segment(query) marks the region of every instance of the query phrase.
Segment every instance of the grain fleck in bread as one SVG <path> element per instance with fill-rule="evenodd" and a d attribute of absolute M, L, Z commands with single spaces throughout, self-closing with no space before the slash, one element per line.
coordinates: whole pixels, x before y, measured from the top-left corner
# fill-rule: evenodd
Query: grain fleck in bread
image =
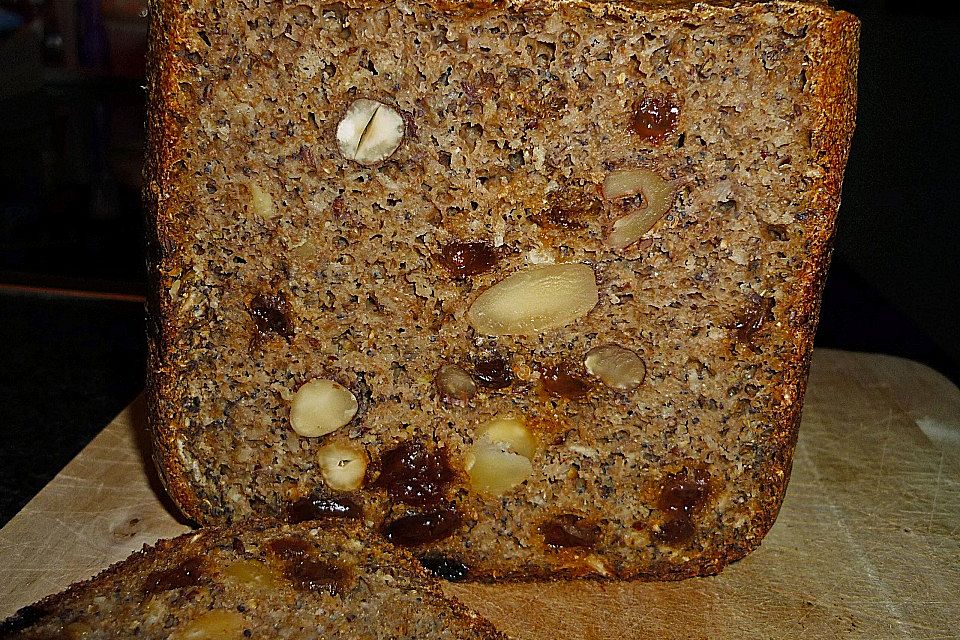
<path fill-rule="evenodd" d="M 412 556 L 370 536 L 361 526 L 330 522 L 272 526 L 259 521 L 240 528 L 209 528 L 147 547 L 88 581 L 25 608 L 0 624 L 0 638 L 39 639 L 131 638 L 183 640 L 242 638 L 405 638 L 490 640 L 506 638 L 484 620 L 447 597 Z"/>
<path fill-rule="evenodd" d="M 151 407 L 157 461 L 170 493 L 188 516 L 205 523 L 318 512 L 356 518 L 445 571 L 475 579 L 595 576 L 670 579 L 715 572 L 756 547 L 776 517 L 787 484 L 854 116 L 858 22 L 820 3 L 415 2 L 234 3 L 158 0 L 153 16 L 148 200 L 152 210 Z"/>

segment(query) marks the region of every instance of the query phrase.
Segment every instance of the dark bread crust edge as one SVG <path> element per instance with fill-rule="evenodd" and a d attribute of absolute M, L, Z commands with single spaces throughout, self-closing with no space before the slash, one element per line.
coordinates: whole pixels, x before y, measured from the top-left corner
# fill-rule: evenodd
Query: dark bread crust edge
<path fill-rule="evenodd" d="M 177 463 L 176 432 L 172 412 L 165 404 L 178 397 L 173 337 L 185 329 L 175 325 L 173 304 L 167 293 L 176 264 L 175 242 L 187 241 L 177 229 L 176 218 L 182 205 L 182 196 L 177 191 L 177 154 L 181 147 L 185 119 L 189 118 L 189 107 L 178 100 L 178 78 L 187 73 L 186 64 L 174 54 L 178 46 L 186 41 L 185 6 L 173 0 L 150 0 L 148 47 L 148 133 L 144 172 L 144 197 L 147 213 L 147 266 L 148 280 L 147 315 L 148 347 L 147 396 L 149 424 L 153 449 L 151 453 L 163 484 L 173 501 L 187 517 L 199 521 L 202 511 L 196 493 L 192 490 L 184 468 Z"/>
<path fill-rule="evenodd" d="M 859 21 L 849 13 L 835 11 L 820 2 L 779 2 L 775 4 L 808 13 L 817 28 L 813 50 L 819 54 L 809 69 L 817 118 L 811 143 L 821 152 L 819 164 L 825 174 L 816 188 L 812 214 L 818 218 L 818 232 L 811 242 L 811 257 L 800 277 L 804 293 L 792 314 L 796 319 L 793 358 L 784 364 L 784 377 L 778 388 L 781 404 L 775 430 L 766 448 L 773 450 L 772 461 L 764 471 L 762 508 L 755 516 L 747 538 L 717 553 L 704 555 L 679 567 L 666 565 L 647 571 L 627 571 L 611 578 L 673 580 L 713 574 L 757 548 L 777 517 L 789 481 L 819 314 L 820 300 L 830 261 L 843 176 L 855 122 Z M 188 70 L 173 52 L 187 43 L 185 13 L 174 0 L 152 0 L 148 86 L 151 96 L 145 194 L 148 211 L 149 296 L 148 301 L 149 360 L 148 391 L 149 414 L 154 446 L 153 457 L 167 491 L 186 516 L 205 525 L 222 521 L 210 508 L 204 509 L 177 455 L 177 431 L 170 406 L 178 396 L 176 389 L 177 354 L 172 349 L 171 338 L 187 328 L 174 325 L 172 304 L 166 293 L 176 266 L 171 239 L 188 240 L 177 228 L 176 216 L 185 203 L 176 189 L 176 154 L 190 108 L 177 100 L 177 79 Z M 584 7 L 597 14 L 630 19 L 643 12 L 664 13 L 693 8 L 703 15 L 726 12 L 758 3 L 712 2 L 704 5 L 687 2 L 592 2 L 588 0 L 514 0 L 504 3 L 481 0 L 460 5 L 450 0 L 429 0 L 445 12 L 474 15 L 497 6 L 511 9 L 553 11 L 562 5 Z M 476 576 L 483 581 L 555 580 L 573 576 L 550 574 L 508 575 Z"/>
<path fill-rule="evenodd" d="M 174 554 L 188 546 L 207 548 L 234 537 L 235 533 L 230 527 L 211 527 L 186 533 L 175 538 L 158 540 L 153 546 L 148 545 L 90 578 L 73 584 L 62 592 L 48 596 L 33 604 L 25 606 L 5 620 L 0 621 L 0 638 L 12 637 L 18 632 L 28 628 L 48 615 L 55 615 L 58 609 L 72 600 L 82 598 L 85 590 L 97 586 L 115 577 L 124 579 L 126 572 L 136 572 L 139 567 L 154 557 L 168 552 Z M 331 530 L 333 535 L 343 535 L 345 539 L 363 539 L 369 552 L 387 556 L 396 568 L 422 578 L 422 592 L 438 606 L 447 606 L 469 628 L 492 640 L 508 640 L 507 636 L 497 630 L 490 622 L 442 591 L 439 582 L 407 551 L 377 540 L 361 525 L 346 521 L 317 521 L 294 525 L 282 525 L 264 520 L 247 521 L 244 529 L 248 531 L 281 531 L 296 532 L 313 529 Z"/>
<path fill-rule="evenodd" d="M 731 549 L 726 562 L 738 560 L 757 548 L 776 520 L 789 482 L 798 435 L 823 292 L 833 251 L 836 218 L 840 206 L 843 177 L 855 125 L 856 114 L 860 24 L 856 17 L 846 12 L 836 12 L 815 35 L 819 43 L 812 49 L 820 53 L 813 62 L 809 80 L 813 82 L 817 120 L 811 136 L 813 147 L 820 150 L 819 166 L 823 169 L 823 177 L 817 186 L 811 213 L 818 221 L 817 235 L 811 241 L 811 256 L 801 277 L 804 292 L 792 315 L 797 319 L 794 357 L 784 368 L 785 378 L 779 389 L 782 396 L 793 391 L 793 398 L 783 397 L 777 428 L 768 446 L 774 450 L 774 461 L 769 467 L 763 486 L 767 489 L 762 510 L 754 524 L 752 537 L 741 548 Z"/>

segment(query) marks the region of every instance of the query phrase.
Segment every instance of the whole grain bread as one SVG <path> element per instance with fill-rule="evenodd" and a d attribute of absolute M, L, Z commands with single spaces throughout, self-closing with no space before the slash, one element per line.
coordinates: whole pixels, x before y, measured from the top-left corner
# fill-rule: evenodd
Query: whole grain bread
<path fill-rule="evenodd" d="M 787 485 L 854 117 L 858 22 L 818 2 L 735 3 L 538 1 L 239 2 L 156 0 L 152 14 L 148 188 L 151 215 L 150 399 L 156 461 L 173 499 L 198 523 L 335 514 L 356 518 L 419 556 L 442 575 L 475 579 L 522 579 L 581 575 L 670 579 L 712 573 L 756 548 L 774 521 Z"/>
<path fill-rule="evenodd" d="M 241 528 L 208 528 L 147 547 L 95 577 L 23 609 L 0 625 L 0 638 L 44 639 L 131 638 L 182 640 L 208 638 L 344 638 L 504 639 L 488 622 L 443 595 L 438 586 L 410 554 L 374 538 L 360 525 L 328 521 L 276 526 L 254 521 Z"/>

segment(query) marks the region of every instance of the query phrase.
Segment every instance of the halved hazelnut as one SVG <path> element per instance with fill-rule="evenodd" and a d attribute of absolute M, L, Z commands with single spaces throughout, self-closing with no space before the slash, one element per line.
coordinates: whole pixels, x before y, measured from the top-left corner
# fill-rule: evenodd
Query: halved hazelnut
<path fill-rule="evenodd" d="M 356 414 L 359 407 L 356 397 L 345 387 L 332 380 L 318 379 L 306 383 L 293 395 L 290 413 L 290 422 L 293 429 L 302 436 L 315 437 L 326 435 L 348 424 Z"/>
<path fill-rule="evenodd" d="M 511 417 L 497 417 L 487 422 L 478 429 L 480 437 L 494 443 L 505 445 L 515 452 L 529 459 L 533 457 L 538 442 L 522 420 Z"/>
<path fill-rule="evenodd" d="M 602 190 L 605 199 L 625 209 L 624 199 L 640 197 L 639 210 L 616 220 L 605 241 L 608 246 L 615 249 L 623 249 L 637 241 L 659 221 L 672 207 L 674 196 L 674 189 L 672 184 L 651 170 L 640 167 L 615 171 L 609 174 L 604 181 Z"/>
<path fill-rule="evenodd" d="M 397 149 L 403 140 L 405 129 L 404 119 L 397 110 L 378 101 L 367 99 L 357 99 L 350 105 L 337 127 L 336 136 L 339 148 L 344 157 L 363 165 L 373 165 L 388 159 Z"/>
<path fill-rule="evenodd" d="M 594 271 L 589 265 L 577 263 L 562 263 L 549 265 L 532 266 L 511 275 L 495 284 L 478 296 L 466 314 L 469 322 L 479 333 L 490 335 L 532 335 L 548 329 L 566 325 L 585 315 L 596 306 L 600 299 Z"/>
<path fill-rule="evenodd" d="M 326 484 L 335 490 L 344 491 L 352 491 L 358 489 L 363 483 L 368 462 L 367 452 L 360 446 L 347 443 L 332 443 L 321 448 L 318 453 L 318 458 L 322 476 Z"/>
<path fill-rule="evenodd" d="M 646 366 L 642 359 L 634 352 L 618 345 L 608 344 L 591 349 L 586 355 L 584 362 L 585 367 L 589 373 L 599 378 L 605 386 L 618 390 L 630 390 L 640 385 L 644 381 L 646 373 Z"/>
<path fill-rule="evenodd" d="M 477 442 L 466 456 L 465 465 L 471 488 L 479 492 L 494 496 L 503 494 L 523 482 L 533 471 L 531 460 L 536 450 L 536 439 L 521 421 L 514 418 L 496 418 L 481 426 Z"/>
<path fill-rule="evenodd" d="M 479 442 L 466 456 L 466 469 L 469 476 L 471 488 L 479 492 L 495 496 L 503 494 L 521 483 L 533 473 L 532 465 L 530 460 L 518 454 L 507 450 L 504 446 L 489 442 Z"/>
<path fill-rule="evenodd" d="M 244 630 L 247 626 L 245 618 L 235 610 L 214 609 L 206 612 L 191 620 L 171 633 L 170 640 L 224 640 L 242 638 Z"/>

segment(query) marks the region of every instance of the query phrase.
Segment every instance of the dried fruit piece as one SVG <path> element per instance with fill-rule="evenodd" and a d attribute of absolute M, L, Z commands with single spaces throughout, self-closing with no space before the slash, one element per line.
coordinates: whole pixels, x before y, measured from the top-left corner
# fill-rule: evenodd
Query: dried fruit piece
<path fill-rule="evenodd" d="M 642 139 L 655 144 L 660 144 L 675 130 L 679 121 L 680 109 L 676 95 L 668 93 L 669 94 L 649 94 L 645 95 L 635 103 L 632 111 L 630 123 L 630 130 Z"/>
<path fill-rule="evenodd" d="M 448 509 L 428 512 L 407 514 L 384 526 L 383 533 L 387 539 L 392 543 L 407 547 L 430 543 L 446 538 L 452 534 L 460 522 L 460 517 L 455 511 Z"/>
<path fill-rule="evenodd" d="M 494 268 L 499 260 L 499 253 L 495 247 L 483 242 L 452 242 L 443 247 L 437 257 L 439 263 L 455 278 L 461 278 L 475 275 L 486 272 Z"/>
<path fill-rule="evenodd" d="M 654 535 L 657 539 L 666 544 L 678 544 L 691 539 L 696 533 L 696 526 L 692 518 L 704 509 L 710 494 L 710 477 L 708 471 L 698 468 L 693 470 L 685 468 L 677 472 L 666 474 L 661 484 L 657 507 L 665 513 L 666 518 Z"/>
<path fill-rule="evenodd" d="M 325 591 L 334 596 L 343 592 L 351 576 L 349 569 L 338 564 L 305 556 L 301 556 L 287 561 L 284 567 L 284 575 L 300 589 L 319 592 Z"/>
<path fill-rule="evenodd" d="M 542 227 L 550 227 L 568 229 L 577 229 L 585 227 L 588 221 L 599 217 L 602 210 L 602 203 L 596 195 L 574 187 L 566 187 L 551 193 L 544 209 L 533 214 L 530 219 L 536 224 Z"/>
<path fill-rule="evenodd" d="M 169 636 L 170 640 L 231 640 L 243 638 L 243 633 L 247 624 L 245 619 L 239 612 L 232 610 L 215 609 L 206 612 L 189 621 L 181 627 L 174 630 Z"/>
<path fill-rule="evenodd" d="M 356 502 L 345 496 L 332 497 L 314 496 L 306 496 L 298 499 L 287 505 L 286 510 L 287 521 L 292 524 L 312 520 L 316 520 L 328 518 L 339 518 L 358 519 L 363 517 L 363 510 Z"/>
<path fill-rule="evenodd" d="M 498 282 L 482 293 L 474 302 L 467 313 L 467 320 L 479 333 L 489 335 L 533 335 L 545 330 L 566 325 L 585 315 L 596 306 L 599 300 L 599 293 L 594 272 L 589 265 L 578 263 L 564 263 L 528 267 Z"/>
<path fill-rule="evenodd" d="M 447 488 L 454 477 L 453 471 L 450 467 L 445 453 L 441 450 L 430 450 L 418 441 L 408 441 L 384 453 L 380 461 L 380 474 L 373 486 L 385 488 L 392 498 L 416 506 L 435 505 L 442 501 Z"/>
<path fill-rule="evenodd" d="M 536 440 L 522 421 L 512 418 L 496 418 L 481 426 L 479 438 L 465 458 L 465 468 L 469 476 L 471 488 L 479 492 L 495 496 L 503 494 L 521 483 L 533 473 L 531 460 L 536 450 Z"/>
<path fill-rule="evenodd" d="M 681 543 L 691 539 L 696 533 L 696 528 L 692 520 L 687 517 L 675 517 L 667 520 L 659 526 L 659 529 L 654 531 L 654 537 L 659 541 L 665 544 L 671 545 Z"/>
<path fill-rule="evenodd" d="M 199 585 L 203 576 L 203 559 L 196 557 L 191 557 L 184 560 L 175 567 L 157 570 L 149 574 L 145 579 L 143 587 L 144 593 L 156 593 Z"/>
<path fill-rule="evenodd" d="M 546 521 L 540 525 L 539 529 L 548 545 L 556 547 L 593 547 L 599 540 L 602 531 L 599 526 L 574 514 L 560 514 Z"/>
<path fill-rule="evenodd" d="M 250 315 L 254 321 L 256 333 L 255 338 L 261 341 L 271 334 L 279 335 L 289 340 L 295 331 L 291 317 L 291 310 L 289 301 L 283 292 L 272 294 L 258 294 L 251 299 L 248 309 Z"/>
<path fill-rule="evenodd" d="M 604 242 L 613 249 L 623 249 L 637 241 L 659 221 L 672 207 L 674 196 L 674 188 L 672 184 L 651 170 L 640 167 L 615 171 L 607 176 L 603 184 L 603 197 L 612 203 L 613 207 L 627 214 L 614 222 L 612 229 Z M 638 207 L 639 210 L 629 213 Z"/>
<path fill-rule="evenodd" d="M 750 297 L 748 305 L 740 317 L 735 320 L 733 326 L 736 342 L 753 347 L 755 339 L 767 321 L 775 302 L 775 298 L 759 296 L 754 294 Z"/>
<path fill-rule="evenodd" d="M 646 373 L 646 367 L 642 359 L 632 350 L 613 344 L 608 344 L 593 348 L 586 354 L 584 365 L 589 373 L 598 377 L 605 386 L 618 390 L 631 390 L 643 383 Z"/>
<path fill-rule="evenodd" d="M 466 579 L 469 575 L 469 567 L 460 561 L 442 556 L 435 556 L 431 555 L 418 558 L 421 564 L 436 577 L 452 582 L 457 582 Z"/>
<path fill-rule="evenodd" d="M 508 359 L 502 355 L 494 353 L 481 358 L 475 361 L 474 366 L 474 376 L 482 387 L 494 389 L 500 389 L 508 387 L 513 383 L 513 372 Z"/>
<path fill-rule="evenodd" d="M 337 127 L 336 136 L 341 153 L 348 159 L 364 165 L 374 165 L 387 159 L 398 149 L 404 137 L 405 125 L 403 118 L 397 110 L 378 101 L 367 99 L 357 99 L 350 105 Z"/>
<path fill-rule="evenodd" d="M 541 373 L 540 381 L 544 391 L 555 396 L 571 399 L 579 399 L 588 394 L 592 387 L 591 383 L 578 375 L 572 369 L 568 363 L 563 363 L 545 368 Z"/>
<path fill-rule="evenodd" d="M 710 493 L 710 475 L 706 470 L 698 468 L 692 470 L 685 468 L 678 472 L 667 474 L 661 483 L 660 495 L 657 505 L 661 510 L 670 513 L 681 513 L 692 515 L 699 513 L 705 506 Z"/>
<path fill-rule="evenodd" d="M 292 399 L 290 414 L 290 422 L 293 429 L 300 435 L 308 437 L 316 437 L 326 435 L 348 424 L 356 414 L 359 407 L 356 397 L 345 387 L 332 380 L 318 379 L 306 383 L 297 390 Z"/>
<path fill-rule="evenodd" d="M 331 443 L 321 448 L 318 452 L 318 460 L 322 476 L 326 484 L 333 489 L 340 491 L 354 491 L 362 486 L 368 462 L 368 457 L 363 447 L 352 444 Z"/>
<path fill-rule="evenodd" d="M 477 392 L 477 386 L 470 374 L 458 365 L 447 364 L 442 366 L 438 371 L 434 380 L 438 393 L 444 398 L 460 402 L 466 402 L 475 396 Z"/>

